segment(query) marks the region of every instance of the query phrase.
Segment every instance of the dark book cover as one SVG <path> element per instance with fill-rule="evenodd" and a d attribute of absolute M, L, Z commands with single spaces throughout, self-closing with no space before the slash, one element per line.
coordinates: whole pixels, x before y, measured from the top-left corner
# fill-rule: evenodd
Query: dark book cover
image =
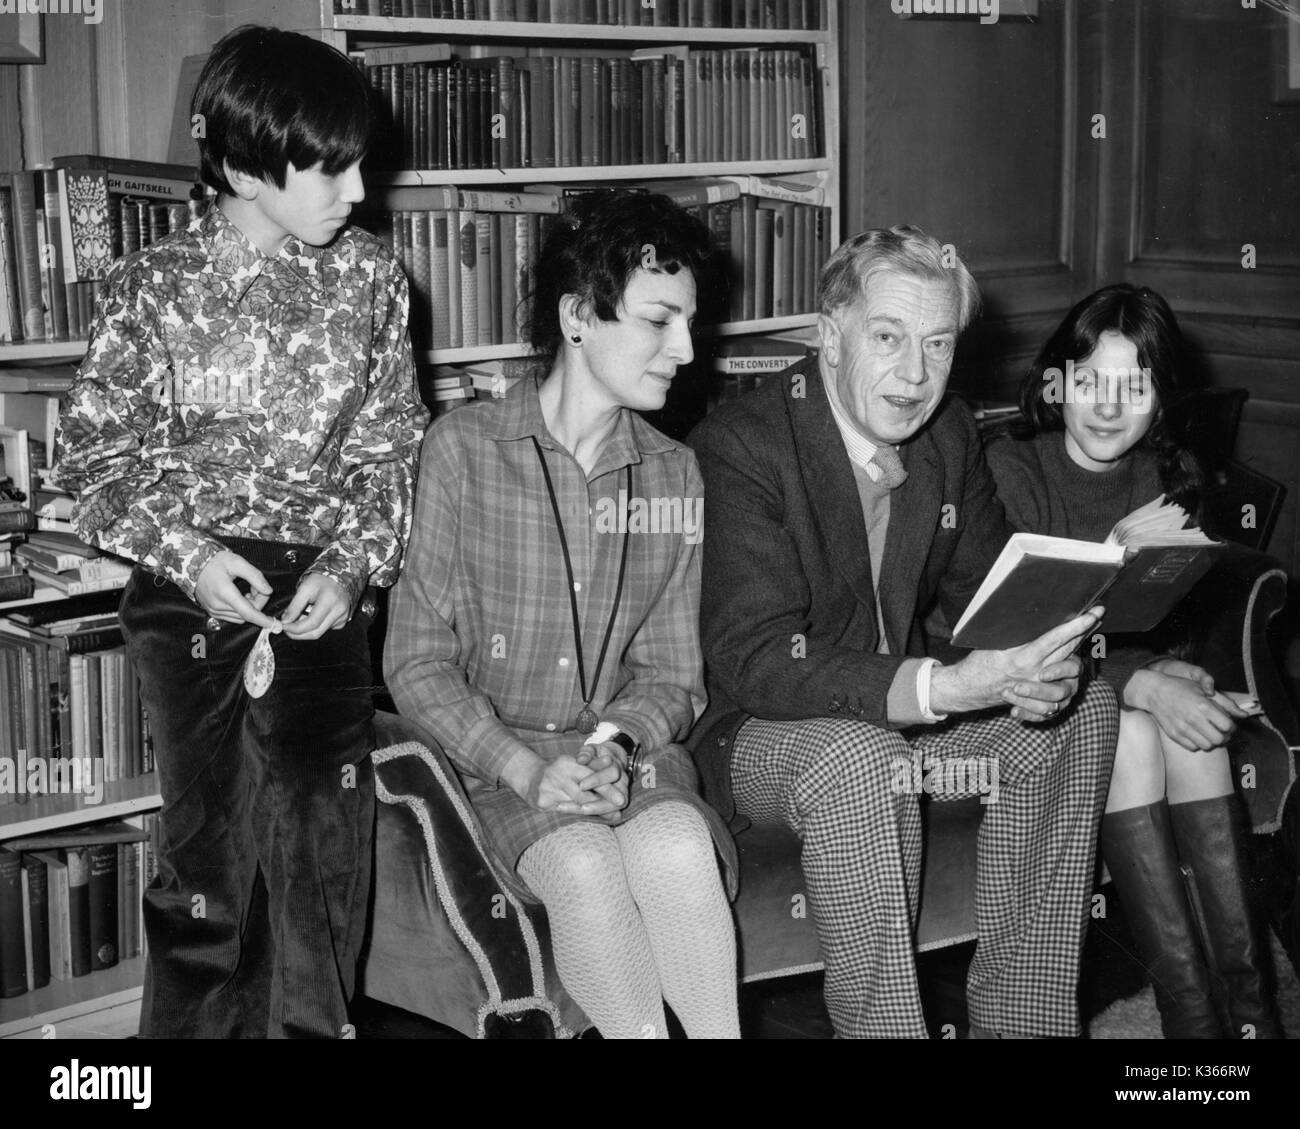
<path fill-rule="evenodd" d="M 70 954 L 73 977 L 87 975 L 92 969 L 90 918 L 89 860 L 89 847 L 71 847 L 65 851 L 64 856 L 67 867 L 68 883 Z"/>
<path fill-rule="evenodd" d="M 94 615 L 117 611 L 122 598 L 121 590 L 106 590 L 50 601 L 7 613 L 11 618 L 24 625 L 38 627 L 44 624 L 85 615 Z M 25 511 L 30 519 L 32 511 Z M 4 515 L 0 513 L 0 522 Z M 0 531 L 4 530 L 0 523 Z"/>
<path fill-rule="evenodd" d="M 55 692 L 57 696 L 54 706 L 57 712 L 56 722 L 56 735 L 51 743 L 57 755 L 70 758 L 73 756 L 74 741 L 72 731 L 71 701 L 72 697 L 71 655 L 67 649 L 55 646 L 51 648 L 51 658 L 55 667 Z"/>
<path fill-rule="evenodd" d="M 1007 649 L 1033 640 L 1096 604 L 1119 571 L 1117 564 L 1059 559 L 1030 554 L 1024 557 L 985 602 L 955 634 L 952 641 L 955 646 L 976 649 Z"/>
<path fill-rule="evenodd" d="M 10 328 L 9 333 L 14 342 L 23 340 L 23 309 L 20 297 L 18 271 L 18 251 L 15 232 L 11 182 L 8 174 L 0 174 L 0 269 L 3 273 L 7 316 Z"/>
<path fill-rule="evenodd" d="M 101 654 L 93 652 L 86 655 L 86 697 L 90 739 L 88 755 L 96 761 L 103 757 L 102 728 L 102 683 Z"/>
<path fill-rule="evenodd" d="M 28 341 L 42 341 L 47 339 L 45 324 L 46 312 L 42 298 L 42 274 L 40 248 L 41 234 L 37 220 L 38 206 L 37 173 L 28 171 L 16 171 L 10 174 L 12 179 L 14 223 L 20 299 L 22 309 L 24 338 Z M 6 528 L 0 524 L 0 532 Z"/>
<path fill-rule="evenodd" d="M 24 994 L 27 990 L 25 945 L 23 924 L 24 912 L 21 884 L 21 855 L 5 847 L 0 847 L 0 997 L 7 998 Z"/>
<path fill-rule="evenodd" d="M 29 574 L 24 573 L 8 576 L 0 577 L 0 602 L 23 600 L 31 598 L 35 590 L 35 582 Z M 0 514 L 0 531 L 5 531 L 5 514 Z M 29 518 L 31 511 L 25 511 Z"/>
<path fill-rule="evenodd" d="M 1158 625 L 1208 571 L 1213 563 L 1215 546 L 1153 546 L 1137 550 L 1101 598 L 1106 610 L 1100 631 L 1124 633 L 1146 632 Z"/>
<path fill-rule="evenodd" d="M 50 930 L 48 876 L 47 867 L 41 859 L 31 855 L 22 855 L 22 867 L 24 872 L 26 927 L 26 936 L 30 938 L 29 960 L 31 982 L 28 987 L 33 990 L 43 987 L 49 983 L 51 977 L 50 958 Z"/>
<path fill-rule="evenodd" d="M 91 969 L 95 971 L 114 966 L 118 961 L 118 843 L 92 845 L 88 849 L 88 894 L 90 951 Z"/>

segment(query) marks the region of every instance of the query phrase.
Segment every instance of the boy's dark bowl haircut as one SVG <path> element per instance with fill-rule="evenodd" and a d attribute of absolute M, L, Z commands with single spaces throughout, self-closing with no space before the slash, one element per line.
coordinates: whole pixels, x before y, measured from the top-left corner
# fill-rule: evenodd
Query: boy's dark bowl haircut
<path fill-rule="evenodd" d="M 371 125 L 369 86 L 358 70 L 340 51 L 302 34 L 248 24 L 229 33 L 214 48 L 201 73 L 191 105 L 191 115 L 201 115 L 202 134 L 198 139 L 202 180 L 223 194 L 233 192 L 223 173 L 223 161 L 233 169 L 284 187 L 289 163 L 301 171 L 320 164 L 325 174 L 337 174 L 363 158 L 368 147 Z"/>

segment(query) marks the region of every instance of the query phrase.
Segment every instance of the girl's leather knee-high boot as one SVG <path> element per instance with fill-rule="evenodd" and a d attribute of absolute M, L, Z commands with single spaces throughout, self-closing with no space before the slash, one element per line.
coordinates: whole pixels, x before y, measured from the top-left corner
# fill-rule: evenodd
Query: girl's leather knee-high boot
<path fill-rule="evenodd" d="M 1170 822 L 1170 810 L 1163 799 L 1156 803 L 1105 814 L 1101 822 L 1100 848 L 1122 904 L 1142 962 L 1153 984 L 1165 1039 L 1222 1039 L 1223 1031 L 1212 999 L 1210 977 L 1183 881 Z"/>
<path fill-rule="evenodd" d="M 1246 817 L 1235 794 L 1169 806 L 1169 811 L 1180 860 L 1192 877 L 1204 925 L 1206 953 L 1220 982 L 1230 1037 L 1283 1038 L 1275 1004 L 1264 975 L 1266 956 L 1249 894 L 1245 864 Z"/>

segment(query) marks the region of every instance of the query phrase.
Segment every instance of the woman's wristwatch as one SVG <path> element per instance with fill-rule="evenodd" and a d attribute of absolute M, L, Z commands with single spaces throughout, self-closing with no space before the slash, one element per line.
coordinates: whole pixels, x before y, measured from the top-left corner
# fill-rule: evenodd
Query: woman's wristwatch
<path fill-rule="evenodd" d="M 641 748 L 630 735 L 622 731 L 613 722 L 599 722 L 591 734 L 584 742 L 584 746 L 594 746 L 609 742 L 619 745 L 625 752 L 627 759 L 626 767 L 630 782 L 634 774 L 636 762 Z"/>

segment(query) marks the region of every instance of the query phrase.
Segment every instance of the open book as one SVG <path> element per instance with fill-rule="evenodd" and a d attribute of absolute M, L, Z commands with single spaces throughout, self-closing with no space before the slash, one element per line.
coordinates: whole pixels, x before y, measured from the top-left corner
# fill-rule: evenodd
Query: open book
<path fill-rule="evenodd" d="M 1197 528 L 1183 528 L 1189 515 L 1163 495 L 1121 519 L 1101 543 L 1022 533 L 1012 536 L 956 626 L 952 641 L 957 646 L 982 649 L 1003 649 L 1023 644 L 1100 603 L 1106 608 L 1101 630 L 1120 633 L 1143 632 L 1155 627 L 1211 567 L 1211 551 L 1220 546 Z"/>

